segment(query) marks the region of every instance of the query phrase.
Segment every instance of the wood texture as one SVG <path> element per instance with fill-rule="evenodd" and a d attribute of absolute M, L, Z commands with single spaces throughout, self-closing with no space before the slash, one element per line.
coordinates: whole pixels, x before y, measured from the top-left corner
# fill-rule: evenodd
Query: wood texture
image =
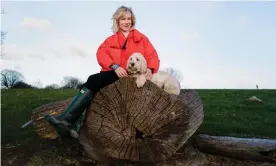
<path fill-rule="evenodd" d="M 59 136 L 58 135 L 56 131 L 44 118 L 44 114 L 57 115 L 58 115 L 64 111 L 68 106 L 71 102 L 73 98 L 70 98 L 63 101 L 52 102 L 41 106 L 33 110 L 33 111 L 31 118 L 32 122 L 33 120 L 33 125 L 34 129 L 39 136 L 44 139 L 55 139 Z"/>
<path fill-rule="evenodd" d="M 200 134 L 195 137 L 195 141 L 197 148 L 201 151 L 206 153 L 210 153 L 219 155 L 229 157 L 240 159 L 256 160 L 271 161 L 275 161 L 276 163 L 276 140 L 268 139 L 257 139 L 243 138 L 227 137 L 215 136 L 211 136 Z"/>
<path fill-rule="evenodd" d="M 194 90 L 183 90 L 179 96 L 167 93 L 149 81 L 141 88 L 137 88 L 134 78 L 123 78 L 104 88 L 96 94 L 87 112 L 86 120 L 83 127 L 81 128 L 79 140 L 88 156 L 96 160 L 113 163 L 124 161 L 150 163 L 168 159 L 191 137 L 201 124 L 204 116 L 202 103 L 199 94 Z M 46 112 L 52 114 L 58 114 L 65 110 L 72 100 L 71 98 L 64 101 L 53 102 L 38 108 L 33 112 L 32 120 L 34 121 L 34 127 L 36 131 L 42 138 L 53 139 L 57 138 L 57 134 L 53 128 L 44 120 L 42 115 Z"/>
<path fill-rule="evenodd" d="M 143 88 L 137 88 L 134 79 L 124 78 L 102 89 L 95 97 L 89 109 L 85 125 L 87 129 L 87 135 L 82 137 L 86 140 L 90 140 L 90 142 L 83 142 L 88 149 L 94 149 L 92 156 L 96 154 L 113 158 L 131 161 L 148 162 L 155 162 L 168 159 L 188 140 L 199 127 L 203 120 L 203 106 L 200 97 L 196 91 L 192 90 L 183 91 L 179 96 L 169 94 L 159 88 L 154 84 L 148 81 Z"/>

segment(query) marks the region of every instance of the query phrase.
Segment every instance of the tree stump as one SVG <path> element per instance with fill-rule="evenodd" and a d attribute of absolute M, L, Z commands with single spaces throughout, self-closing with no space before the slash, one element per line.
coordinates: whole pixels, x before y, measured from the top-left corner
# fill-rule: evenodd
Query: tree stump
<path fill-rule="evenodd" d="M 161 89 L 151 82 L 147 81 L 143 88 L 137 88 L 134 78 L 127 77 L 119 80 L 112 84 L 107 86 L 96 94 L 87 111 L 86 119 L 82 127 L 79 140 L 87 154 L 93 159 L 113 163 L 117 161 L 146 162 L 156 162 L 168 159 L 191 137 L 202 123 L 204 115 L 203 110 L 203 106 L 199 94 L 194 90 L 182 90 L 181 95 L 175 95 L 169 94 Z M 43 120 L 38 118 L 40 113 L 46 111 L 48 106 L 48 111 L 52 110 L 53 113 L 66 108 L 65 105 L 70 103 L 70 99 L 42 107 L 34 112 L 33 118 L 36 131 L 44 138 L 56 138 L 55 133 L 48 124 L 41 125 Z"/>

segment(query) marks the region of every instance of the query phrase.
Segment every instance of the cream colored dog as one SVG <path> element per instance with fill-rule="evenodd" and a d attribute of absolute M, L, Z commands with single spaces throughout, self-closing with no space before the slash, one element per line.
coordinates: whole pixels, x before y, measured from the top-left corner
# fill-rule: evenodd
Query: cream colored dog
<path fill-rule="evenodd" d="M 132 76 L 137 78 L 136 81 L 137 87 L 141 87 L 145 84 L 146 80 L 146 76 L 145 75 L 147 68 L 147 64 L 146 60 L 142 54 L 138 53 L 133 53 L 129 58 L 127 64 L 127 70 L 128 74 Z M 180 93 L 181 87 L 179 81 L 174 77 L 167 72 L 163 71 L 157 71 L 159 72 L 153 74 L 151 80 L 149 81 L 151 81 L 157 85 L 157 86 L 165 91 L 170 94 L 172 94 L 179 95 Z"/>

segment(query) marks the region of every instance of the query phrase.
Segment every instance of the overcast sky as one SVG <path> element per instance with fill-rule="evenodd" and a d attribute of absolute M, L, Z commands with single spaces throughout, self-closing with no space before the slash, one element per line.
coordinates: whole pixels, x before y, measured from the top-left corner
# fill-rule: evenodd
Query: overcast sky
<path fill-rule="evenodd" d="M 176 1 L 170 2 L 155 1 L 151 2 L 142 1 L 138 2 L 104 2 L 86 1 L 80 2 L 74 1 L 23 2 L 1 2 L 6 13 L 2 18 L 1 25 L 3 30 L 8 32 L 4 47 L 5 54 L 1 62 L 1 69 L 8 68 L 20 71 L 25 77 L 26 82 L 30 84 L 40 81 L 43 86 L 55 83 L 60 84 L 64 76 L 76 76 L 85 82 L 89 75 L 99 72 L 100 68 L 96 60 L 96 51 L 99 45 L 111 34 L 112 15 L 121 4 L 132 7 L 137 18 L 137 29 L 149 37 L 160 57 L 162 69 L 166 67 L 172 67 L 180 71 L 183 75 L 182 88 L 243 89 L 255 89 L 257 83 L 261 89 L 276 89 L 276 2 L 199 2 Z"/>

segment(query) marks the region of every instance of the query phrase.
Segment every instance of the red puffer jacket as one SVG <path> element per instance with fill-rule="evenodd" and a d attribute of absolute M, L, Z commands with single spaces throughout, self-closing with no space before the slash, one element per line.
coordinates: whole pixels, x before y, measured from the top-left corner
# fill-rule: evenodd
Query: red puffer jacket
<path fill-rule="evenodd" d="M 106 39 L 99 47 L 97 51 L 97 59 L 99 64 L 102 68 L 101 71 L 105 71 L 112 70 L 110 67 L 113 63 L 118 64 L 125 69 L 127 65 L 127 61 L 130 55 L 135 52 L 139 52 L 139 53 L 143 54 L 147 62 L 147 67 L 153 69 L 153 73 L 157 72 L 159 70 L 160 62 L 157 53 L 155 49 L 149 40 L 146 36 L 135 29 L 132 29 L 126 39 L 122 32 L 118 32 L 111 36 Z M 126 48 L 127 49 L 122 49 L 123 45 L 127 39 Z"/>

